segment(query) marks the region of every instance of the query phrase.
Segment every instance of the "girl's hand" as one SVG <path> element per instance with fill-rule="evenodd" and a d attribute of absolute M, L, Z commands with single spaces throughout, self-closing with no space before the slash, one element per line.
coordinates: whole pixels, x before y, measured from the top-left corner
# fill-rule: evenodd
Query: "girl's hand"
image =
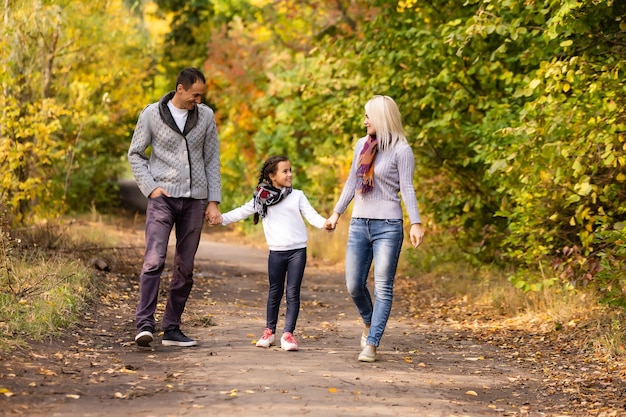
<path fill-rule="evenodd" d="M 335 229 L 340 216 L 342 216 L 338 213 L 335 212 L 326 220 L 325 225 L 325 229 L 329 231 L 334 231 Z"/>
<path fill-rule="evenodd" d="M 213 225 L 217 225 L 222 223 L 222 218 L 217 202 L 212 201 L 208 203 L 205 212 L 205 220 L 209 222 L 209 224 Z"/>

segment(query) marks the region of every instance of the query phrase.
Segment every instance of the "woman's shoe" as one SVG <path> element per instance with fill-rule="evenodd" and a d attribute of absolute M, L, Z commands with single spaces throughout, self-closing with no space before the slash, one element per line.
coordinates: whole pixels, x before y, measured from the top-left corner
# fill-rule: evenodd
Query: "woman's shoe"
<path fill-rule="evenodd" d="M 362 350 L 363 349 L 366 347 L 367 343 L 368 332 L 367 334 L 365 330 L 364 330 L 361 336 L 360 342 L 360 346 Z"/>
<path fill-rule="evenodd" d="M 376 347 L 372 345 L 367 344 L 358 357 L 358 361 L 365 362 L 372 362 L 376 361 Z"/>

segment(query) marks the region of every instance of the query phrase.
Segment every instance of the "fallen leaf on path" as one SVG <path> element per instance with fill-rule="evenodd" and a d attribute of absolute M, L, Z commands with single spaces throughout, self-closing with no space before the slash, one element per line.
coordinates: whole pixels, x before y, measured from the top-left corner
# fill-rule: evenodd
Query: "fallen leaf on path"
<path fill-rule="evenodd" d="M 328 387 L 328 392 L 333 393 L 337 393 L 338 389 L 337 391 L 337 388 L 331 387 L 329 389 Z"/>
<path fill-rule="evenodd" d="M 132 366 L 128 366 L 127 364 L 127 366 L 117 369 L 110 368 L 105 371 L 105 373 L 109 374 L 116 373 L 129 373 L 133 374 L 137 372 L 136 371 L 132 369 L 129 368 Z"/>
<path fill-rule="evenodd" d="M 38 372 L 40 374 L 47 376 L 57 376 L 57 374 L 53 371 L 44 368 L 40 368 Z"/>
<path fill-rule="evenodd" d="M 67 393 L 66 398 L 75 399 L 79 399 L 80 397 L 80 395 L 74 394 L 68 394 Z"/>
<path fill-rule="evenodd" d="M 0 387 L 0 393 L 7 397 L 10 397 L 14 395 L 15 394 L 8 389 L 3 387 Z"/>
<path fill-rule="evenodd" d="M 47 359 L 47 355 L 40 355 L 33 352 L 30 352 L 29 355 L 34 358 L 39 359 Z"/>
<path fill-rule="evenodd" d="M 477 392 L 470 390 L 465 393 L 467 395 L 474 396 L 478 396 Z"/>

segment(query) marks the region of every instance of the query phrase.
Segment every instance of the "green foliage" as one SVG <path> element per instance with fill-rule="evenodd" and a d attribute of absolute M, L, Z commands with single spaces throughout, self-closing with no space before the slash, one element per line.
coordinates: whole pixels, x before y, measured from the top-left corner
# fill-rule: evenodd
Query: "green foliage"
<path fill-rule="evenodd" d="M 342 10 L 337 4 L 344 6 L 350 2 L 325 3 L 282 0 L 257 9 L 255 13 L 249 12 L 234 15 L 212 34 L 206 69 L 209 76 L 209 92 L 220 90 L 213 99 L 218 111 L 223 160 L 222 168 L 224 192 L 223 207 L 228 209 L 250 198 L 258 180 L 258 171 L 264 159 L 273 154 L 287 154 L 291 160 L 295 175 L 294 184 L 305 191 L 316 208 L 322 212 L 330 212 L 351 158 L 349 147 L 362 130 L 363 102 L 347 92 L 357 92 L 362 79 L 350 68 L 359 61 L 355 52 L 343 57 L 332 56 L 329 51 L 338 35 L 354 33 L 352 12 L 357 14 L 366 9 Z M 329 40 L 325 35 L 332 32 L 337 36 Z"/>
<path fill-rule="evenodd" d="M 565 284 L 583 284 L 593 278 L 598 270 L 595 254 L 600 244 L 599 233 L 624 219 L 623 201 L 625 197 L 622 184 L 626 178 L 624 174 L 624 121 L 623 82 L 615 75 L 623 71 L 624 61 L 617 58 L 624 50 L 614 42 L 622 35 L 611 2 L 596 2 L 593 8 L 584 7 L 579 3 L 572 9 L 556 2 L 546 14 L 545 30 L 536 36 L 545 43 L 543 50 L 552 52 L 532 71 L 527 71 L 524 80 L 516 88 L 514 96 L 525 100 L 517 114 L 518 120 L 495 132 L 494 138 L 500 137 L 508 146 L 498 148 L 496 140 L 484 141 L 483 161 L 491 166 L 487 174 L 495 178 L 503 202 L 497 214 L 507 220 L 508 229 L 503 241 L 508 260 L 531 267 L 544 262 L 553 265 Z M 563 265 L 568 265 L 567 273 L 563 273 Z"/>
<path fill-rule="evenodd" d="M 396 97 L 414 139 L 421 199 L 438 225 L 448 228 L 462 248 L 484 262 L 523 267 L 511 278 L 517 287 L 532 291 L 554 284 L 557 276 L 564 285 L 583 285 L 600 270 L 594 257 L 599 243 L 597 233 L 623 220 L 624 145 L 623 58 L 623 9 L 609 1 L 593 1 L 593 7 L 582 2 L 554 2 L 532 3 L 513 0 L 497 2 L 471 1 L 462 6 L 450 1 L 404 2 L 406 7 L 391 7 L 390 2 L 376 2 L 380 12 L 363 29 L 362 38 L 337 51 L 338 56 L 346 54 L 355 44 L 360 53 L 360 76 L 371 91 Z"/>
<path fill-rule="evenodd" d="M 626 230 L 623 223 L 615 225 L 615 229 L 598 233 L 597 239 L 601 247 L 597 254 L 601 268 L 593 277 L 592 286 L 599 296 L 600 301 L 611 306 L 616 306 L 626 310 L 626 265 L 623 260 L 626 259 Z"/>
<path fill-rule="evenodd" d="M 206 56 L 206 45 L 208 41 L 209 30 L 214 14 L 214 5 L 212 0 L 154 0 L 158 8 L 157 14 L 160 18 L 168 20 L 170 29 L 165 37 L 165 42 L 162 46 L 163 52 L 161 63 L 164 69 L 164 76 L 173 83 L 179 71 L 185 67 L 196 67 L 201 68 Z"/>
<path fill-rule="evenodd" d="M 358 23 L 350 30 L 324 30 L 310 41 L 311 48 L 304 54 L 298 47 L 282 56 L 268 48 L 276 43 L 259 44 L 273 65 L 263 66 L 264 82 L 257 87 L 266 94 L 246 104 L 252 115 L 260 116 L 244 133 L 253 140 L 247 146 L 257 157 L 273 153 L 288 153 L 308 176 L 295 179 L 327 197 L 319 199 L 328 207 L 344 180 L 353 139 L 357 138 L 363 103 L 374 94 L 391 95 L 399 103 L 417 155 L 417 176 L 421 205 L 439 226 L 447 228 L 462 249 L 483 262 L 520 267 L 510 278 L 515 287 L 534 292 L 559 283 L 565 287 L 587 285 L 601 270 L 596 251 L 611 244 L 597 234 L 623 220 L 624 137 L 623 30 L 624 9 L 610 1 L 594 1 L 592 6 L 582 2 L 469 1 L 463 5 L 443 0 L 425 3 L 405 2 L 396 8 L 391 2 L 377 1 L 367 15 L 351 9 Z M 293 18 L 289 27 L 305 39 L 309 32 Z M 263 15 L 282 28 L 287 25 L 278 13 Z"/>
<path fill-rule="evenodd" d="M 626 5 L 610 0 L 547 0 L 539 2 L 519 0 L 417 1 L 339 1 L 283 0 L 157 1 L 157 14 L 170 24 L 156 70 L 152 70 L 149 43 L 136 14 L 124 13 L 120 2 L 35 2 L 37 25 L 25 2 L 12 2 L 0 42 L 1 117 L 0 122 L 0 195 L 19 222 L 29 213 L 47 213 L 105 205 L 125 152 L 135 118 L 152 91 L 165 90 L 178 70 L 191 64 L 203 68 L 208 78 L 208 98 L 216 113 L 222 146 L 223 208 L 227 210 L 250 199 L 262 161 L 272 154 L 288 154 L 295 170 L 294 185 L 304 190 L 321 213 L 330 213 L 348 173 L 354 141 L 363 134 L 363 105 L 373 94 L 388 94 L 398 101 L 415 155 L 417 192 L 424 217 L 446 232 L 471 261 L 510 269 L 512 285 L 527 292 L 552 286 L 592 288 L 605 303 L 624 306 L 623 282 L 613 276 L 623 271 L 621 224 L 625 221 L 626 146 L 625 87 Z M 436 251 L 417 263 L 430 269 L 436 261 Z"/>
<path fill-rule="evenodd" d="M 68 210 L 87 210 L 93 205 L 104 207 L 111 205 L 111 186 L 120 170 L 119 157 L 125 153 L 136 116 L 145 103 L 144 83 L 150 79 L 149 65 L 151 60 L 144 36 L 138 28 L 138 20 L 123 8 L 120 2 L 98 1 L 31 2 L 13 1 L 5 12 L 6 24 L 0 29 L 2 42 L 0 56 L 0 84 L 2 88 L 0 123 L 0 196 L 11 207 L 16 223 L 24 222 L 33 214 L 46 218 Z"/>

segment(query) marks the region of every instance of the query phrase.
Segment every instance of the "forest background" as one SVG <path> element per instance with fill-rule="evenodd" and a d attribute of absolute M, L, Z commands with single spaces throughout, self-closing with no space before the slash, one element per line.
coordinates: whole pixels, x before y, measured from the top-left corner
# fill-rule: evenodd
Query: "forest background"
<path fill-rule="evenodd" d="M 258 167 L 269 154 L 288 154 L 295 169 L 295 185 L 304 190 L 320 213 L 330 213 L 348 173 L 354 142 L 363 135 L 364 103 L 375 94 L 389 95 L 398 102 L 416 159 L 415 184 L 429 244 L 408 258 L 413 276 L 443 268 L 443 264 L 473 271 L 465 279 L 480 280 L 495 273 L 528 298 L 545 291 L 589 297 L 609 315 L 616 335 L 624 335 L 626 299 L 626 189 L 626 119 L 624 73 L 626 69 L 626 3 L 609 0 L 434 0 L 430 1 L 300 0 L 80 0 L 3 0 L 0 33 L 0 199 L 2 215 L 3 298 L 16 296 L 14 267 L 8 259 L 19 247 L 12 235 L 17 229 L 70 214 L 111 211 L 117 202 L 117 181 L 129 175 L 126 153 L 137 117 L 142 108 L 171 90 L 178 70 L 196 65 L 207 74 L 208 92 L 204 100 L 215 110 L 221 142 L 224 208 L 230 209 L 249 199 L 258 179 Z"/>

